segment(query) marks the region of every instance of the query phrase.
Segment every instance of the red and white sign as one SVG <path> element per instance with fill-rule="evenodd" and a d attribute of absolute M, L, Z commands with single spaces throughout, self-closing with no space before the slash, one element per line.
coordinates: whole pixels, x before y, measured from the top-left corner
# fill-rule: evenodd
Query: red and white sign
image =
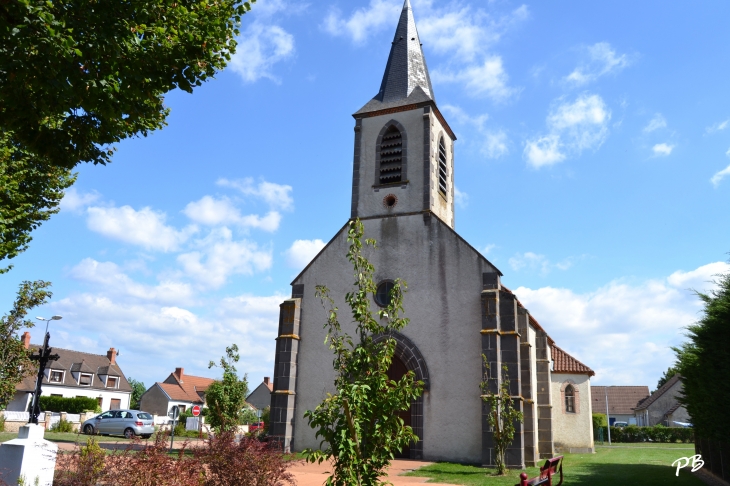
<path fill-rule="evenodd" d="M 196 405 L 192 407 L 192 415 L 196 417 L 200 415 L 201 410 L 200 406 Z"/>

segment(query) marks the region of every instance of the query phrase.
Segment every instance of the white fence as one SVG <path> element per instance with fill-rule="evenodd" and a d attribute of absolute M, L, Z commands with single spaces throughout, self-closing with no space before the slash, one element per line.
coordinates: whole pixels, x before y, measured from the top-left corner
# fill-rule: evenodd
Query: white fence
<path fill-rule="evenodd" d="M 154 425 L 165 425 L 170 424 L 171 420 L 168 416 L 164 415 L 154 415 Z"/>
<path fill-rule="evenodd" d="M 79 422 L 80 420 L 80 414 L 69 414 L 71 413 L 67 414 L 66 420 L 70 422 Z"/>

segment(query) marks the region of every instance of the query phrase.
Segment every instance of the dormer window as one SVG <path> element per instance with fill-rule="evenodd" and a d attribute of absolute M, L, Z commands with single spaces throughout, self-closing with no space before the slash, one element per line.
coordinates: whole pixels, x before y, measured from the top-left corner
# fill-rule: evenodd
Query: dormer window
<path fill-rule="evenodd" d="M 93 381 L 93 375 L 91 374 L 82 373 L 79 377 L 79 385 L 82 386 L 91 386 Z"/>
<path fill-rule="evenodd" d="M 114 389 L 118 388 L 118 381 L 119 381 L 118 377 L 111 377 L 111 376 L 107 378 L 107 388 L 112 388 Z"/>
<path fill-rule="evenodd" d="M 438 162 L 439 172 L 439 191 L 445 198 L 447 195 L 447 164 L 446 149 L 443 137 L 440 137 L 438 147 L 439 154 L 438 156 L 439 164 Z"/>
<path fill-rule="evenodd" d="M 395 125 L 391 125 L 384 134 L 380 146 L 379 184 L 385 184 L 396 183 L 402 181 L 402 166 L 403 138 L 401 133 Z"/>
<path fill-rule="evenodd" d="M 49 378 L 49 382 L 52 383 L 62 383 L 63 381 L 64 376 L 64 372 L 59 370 L 51 370 L 50 373 Z"/>

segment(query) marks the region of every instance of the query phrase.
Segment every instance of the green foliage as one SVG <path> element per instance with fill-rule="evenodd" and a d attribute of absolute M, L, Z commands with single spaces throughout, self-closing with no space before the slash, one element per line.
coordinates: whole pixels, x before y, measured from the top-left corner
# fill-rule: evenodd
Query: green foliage
<path fill-rule="evenodd" d="M 94 410 L 98 407 L 98 403 L 95 398 L 85 397 L 74 397 L 70 398 L 53 396 L 41 396 L 39 402 L 41 411 L 62 412 L 77 414 L 90 410 Z"/>
<path fill-rule="evenodd" d="M 492 433 L 495 451 L 495 460 L 498 475 L 504 475 L 507 471 L 505 463 L 505 453 L 507 448 L 513 441 L 517 423 L 523 422 L 523 413 L 514 407 L 510 394 L 510 382 L 508 374 L 509 370 L 507 365 L 502 365 L 502 376 L 501 383 L 497 376 L 492 376 L 489 363 L 486 356 L 482 354 L 484 380 L 479 384 L 482 393 L 481 398 L 489 407 L 488 424 Z"/>
<path fill-rule="evenodd" d="M 247 406 L 241 411 L 240 420 L 242 424 L 248 424 L 260 421 L 259 420 L 256 410 Z"/>
<path fill-rule="evenodd" d="M 45 303 L 51 298 L 52 294 L 48 289 L 52 283 L 43 281 L 23 281 L 20 286 L 16 299 L 9 313 L 0 318 L 0 409 L 5 409 L 14 396 L 16 385 L 22 381 L 24 377 L 34 375 L 37 369 L 36 363 L 30 360 L 30 350 L 26 350 L 18 335 L 21 329 L 34 327 L 33 321 L 26 319 L 27 313 L 32 309 Z"/>
<path fill-rule="evenodd" d="M 270 407 L 268 406 L 263 409 L 261 417 L 261 421 L 265 422 L 264 423 L 264 433 L 268 434 L 269 430 L 270 416 Z"/>
<path fill-rule="evenodd" d="M 593 428 L 595 429 L 599 427 L 605 427 L 608 425 L 607 421 L 606 414 L 598 413 L 593 413 L 592 416 L 593 424 Z"/>
<path fill-rule="evenodd" d="M 327 480 L 327 485 L 378 485 L 395 453 L 418 438 L 397 414 L 406 409 L 423 391 L 423 382 L 414 380 L 414 374 L 411 370 L 397 382 L 388 379 L 387 372 L 394 356 L 396 341 L 386 336 L 393 332 L 403 330 L 409 320 L 398 316 L 403 310 L 403 294 L 407 285 L 397 279 L 390 294 L 390 304 L 377 312 L 377 319 L 370 308 L 371 297 L 377 289 L 373 280 L 374 268 L 362 253 L 363 224 L 358 220 L 350 223 L 348 234 L 349 250 L 347 256 L 354 269 L 355 289 L 347 293 L 345 299 L 350 309 L 356 327 L 357 341 L 341 329 L 337 310 L 326 286 L 316 286 L 316 293 L 328 311 L 328 319 L 324 326 L 328 333 L 325 341 L 334 352 L 333 366 L 336 373 L 335 383 L 336 395 L 329 394 L 315 410 L 305 412 L 309 425 L 315 429 L 323 450 L 304 450 L 307 461 L 320 463 L 325 459 L 332 463 L 332 474 Z M 365 245 L 375 248 L 375 240 L 365 239 Z"/>
<path fill-rule="evenodd" d="M 34 156 L 21 148 L 9 134 L 0 130 L 0 208 L 0 261 L 13 258 L 27 249 L 31 239 L 30 232 L 59 211 L 59 204 L 64 195 L 63 191 L 74 183 L 77 175 L 72 175 L 69 169 L 53 166 L 47 159 Z M 0 274 L 6 273 L 13 265 L 0 268 Z"/>
<path fill-rule="evenodd" d="M 99 445 L 94 437 L 88 437 L 86 446 L 81 446 L 79 457 L 80 457 L 79 468 L 82 469 L 94 477 L 100 476 L 104 468 L 104 461 L 106 454 L 104 450 Z"/>
<path fill-rule="evenodd" d="M 678 371 L 677 371 L 676 367 L 669 367 L 658 381 L 657 386 L 657 390 L 660 388 L 675 375 L 676 375 Z"/>
<path fill-rule="evenodd" d="M 69 433 L 74 432 L 73 424 L 66 420 L 62 419 L 52 425 L 50 431 L 56 433 Z"/>
<path fill-rule="evenodd" d="M 2 432 L 4 431 L 5 421 L 6 420 L 5 417 L 4 413 L 0 413 L 0 432 Z"/>
<path fill-rule="evenodd" d="M 130 408 L 134 410 L 138 409 L 141 396 L 146 392 L 146 388 L 143 382 L 135 380 L 131 377 L 127 380 L 132 390 L 130 402 Z"/>
<path fill-rule="evenodd" d="M 645 442 L 668 443 L 678 443 L 676 442 L 690 443 L 694 443 L 694 429 L 690 428 L 676 427 L 667 427 L 660 425 L 639 427 L 634 425 L 629 425 L 625 427 L 611 427 L 610 431 L 612 443 L 630 443 Z M 607 433 L 605 425 L 600 427 L 603 431 L 603 437 L 607 440 Z"/>
<path fill-rule="evenodd" d="M 730 347 L 730 273 L 718 276 L 716 289 L 709 294 L 696 293 L 704 304 L 702 318 L 695 324 L 688 326 L 688 341 L 678 348 L 673 348 L 677 356 L 677 372 L 682 375 L 683 395 L 680 400 L 690 416 L 698 437 L 725 442 L 730 435 L 730 415 L 726 412 L 730 401 L 730 362 L 727 358 Z"/>
<path fill-rule="evenodd" d="M 247 374 L 239 380 L 234 363 L 239 361 L 238 346 L 234 344 L 226 349 L 226 356 L 221 358 L 218 366 L 211 360 L 208 367 L 220 366 L 223 370 L 223 380 L 216 381 L 209 386 L 206 392 L 206 400 L 209 410 L 209 419 L 208 423 L 219 431 L 228 430 L 241 424 L 241 414 L 248 391 Z"/>

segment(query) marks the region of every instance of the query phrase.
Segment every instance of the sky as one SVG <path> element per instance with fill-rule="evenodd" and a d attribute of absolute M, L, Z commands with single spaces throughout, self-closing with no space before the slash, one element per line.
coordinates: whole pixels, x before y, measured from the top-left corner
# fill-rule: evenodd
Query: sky
<path fill-rule="evenodd" d="M 685 341 L 685 327 L 700 318 L 702 307 L 694 291 L 711 292 L 715 275 L 729 271 L 730 233 L 730 102 L 727 86 L 730 52 L 730 2 L 516 2 L 505 0 L 411 0 L 439 108 L 455 132 L 456 230 L 504 273 L 503 284 L 512 289 L 560 347 L 596 371 L 593 385 L 646 385 L 652 389 L 675 358 L 671 348 Z M 354 113 L 378 92 L 403 0 L 259 0 L 242 21 L 239 47 L 228 68 L 192 93 L 172 92 L 166 98 L 169 126 L 146 137 L 121 142 L 110 166 L 79 166 L 78 182 L 65 194 L 61 212 L 34 232 L 30 249 L 12 261 L 14 269 L 0 278 L 0 306 L 9 309 L 20 281 L 41 279 L 53 282 L 53 299 L 30 316 L 63 316 L 50 327 L 52 346 L 100 354 L 115 346 L 123 373 L 150 386 L 181 366 L 187 374 L 217 378 L 222 371 L 208 368 L 233 342 L 240 347 L 239 372 L 247 374 L 252 389 L 273 372 L 279 304 L 290 295 L 290 281 L 347 221 L 350 210 Z M 43 325 L 30 329 L 34 343 L 42 341 Z"/>

